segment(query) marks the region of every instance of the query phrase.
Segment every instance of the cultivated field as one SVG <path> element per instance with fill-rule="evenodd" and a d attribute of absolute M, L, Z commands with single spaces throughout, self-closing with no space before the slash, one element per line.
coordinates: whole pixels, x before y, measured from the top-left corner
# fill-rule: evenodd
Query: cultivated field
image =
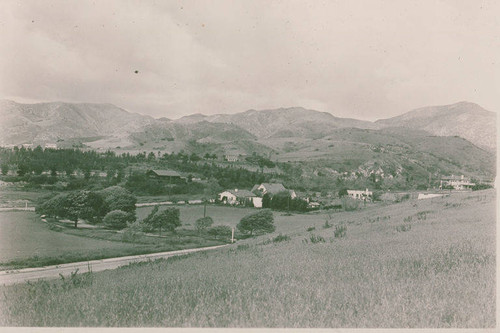
<path fill-rule="evenodd" d="M 475 328 L 495 327 L 495 192 L 491 190 L 453 195 L 449 198 L 439 198 L 371 208 L 362 211 L 331 214 L 329 225 L 324 228 L 326 215 L 296 215 L 289 217 L 276 214 L 277 233 L 243 241 L 228 248 L 170 260 L 132 265 L 113 271 L 76 276 L 58 281 L 3 287 L 0 296 L 0 324 L 12 326 L 134 326 L 277 327 L 451 327 Z M 345 237 L 335 237 L 335 225 L 348 226 Z M 280 233 L 290 236 L 289 241 L 274 237 Z"/>

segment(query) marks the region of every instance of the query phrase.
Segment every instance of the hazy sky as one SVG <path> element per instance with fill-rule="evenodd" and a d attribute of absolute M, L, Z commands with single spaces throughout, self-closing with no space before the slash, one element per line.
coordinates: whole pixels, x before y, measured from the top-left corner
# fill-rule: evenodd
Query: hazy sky
<path fill-rule="evenodd" d="M 492 111 L 500 111 L 500 19 L 500 1 L 372 1 L 235 1 L 14 1 L 0 1 L 0 97 L 23 102 L 54 101 L 112 103 L 133 112 L 174 118 L 193 113 L 233 113 L 253 109 L 299 106 L 332 113 L 337 116 L 372 120 L 394 116 L 421 106 L 448 104 L 464 100 L 475 102 Z"/>

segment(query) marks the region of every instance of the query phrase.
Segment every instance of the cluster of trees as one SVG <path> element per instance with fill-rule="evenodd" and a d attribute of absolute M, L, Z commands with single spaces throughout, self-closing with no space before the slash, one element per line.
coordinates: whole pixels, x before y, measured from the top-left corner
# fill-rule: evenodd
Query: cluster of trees
<path fill-rule="evenodd" d="M 158 206 L 156 204 L 151 213 L 141 222 L 146 226 L 145 230 L 149 230 L 151 231 L 155 230 L 159 230 L 159 235 L 161 236 L 162 229 L 170 232 L 174 232 L 176 228 L 181 226 L 180 213 L 179 208 L 169 207 L 165 209 L 160 211 Z"/>
<path fill-rule="evenodd" d="M 59 194 L 36 206 L 36 210 L 39 214 L 46 215 L 50 217 L 66 218 L 74 222 L 75 229 L 77 228 L 79 219 L 83 219 L 93 224 L 103 223 L 108 227 L 114 229 L 123 229 L 127 224 L 135 221 L 136 217 L 136 198 L 130 192 L 123 188 L 118 186 L 114 186 L 98 191 L 82 190 Z"/>
<path fill-rule="evenodd" d="M 200 234 L 205 232 L 209 235 L 217 239 L 220 237 L 223 238 L 228 238 L 231 236 L 232 230 L 229 226 L 221 225 L 216 226 L 212 227 L 214 221 L 210 216 L 206 216 L 196 220 L 195 225 L 196 228 Z"/>
<path fill-rule="evenodd" d="M 39 146 L 33 149 L 29 148 L 0 149 L 1 171 L 4 176 L 11 170 L 15 171 L 19 177 L 31 173 L 38 175 L 45 171 L 49 171 L 52 176 L 57 176 L 58 173 L 64 173 L 70 176 L 75 170 L 80 170 L 85 174 L 90 175 L 91 170 L 114 171 L 123 170 L 129 163 L 137 161 L 134 155 L 124 154 L 120 156 L 111 151 L 100 153 L 93 151 L 84 151 L 77 149 L 43 149 Z"/>
<path fill-rule="evenodd" d="M 269 159 L 259 155 L 254 152 L 252 155 L 245 158 L 246 161 L 259 167 L 263 170 L 264 167 L 273 168 L 277 165 L 272 161 L 270 160 Z"/>
<path fill-rule="evenodd" d="M 287 191 L 283 191 L 271 196 L 267 193 L 263 196 L 262 205 L 263 208 L 270 208 L 276 210 L 285 210 L 290 211 L 303 212 L 307 211 L 308 205 L 307 201 L 304 200 L 297 197 L 292 199 L 290 193 Z"/>
<path fill-rule="evenodd" d="M 165 195 L 198 193 L 204 189 L 202 184 L 188 181 L 177 186 L 167 186 L 149 178 L 143 173 L 133 173 L 125 170 L 132 165 L 147 165 L 147 168 L 170 169 L 189 174 L 195 174 L 207 179 L 214 179 L 221 188 L 244 188 L 276 178 L 278 174 L 266 174 L 245 169 L 219 165 L 213 161 L 214 154 L 208 154 L 203 158 L 195 154 L 188 154 L 183 152 L 168 154 L 140 153 L 133 155 L 126 153 L 119 155 L 111 151 L 100 153 L 93 151 L 84 151 L 77 149 L 43 149 L 39 147 L 33 149 L 17 148 L 11 149 L 0 148 L 0 169 L 4 176 L 11 171 L 15 171 L 17 177 L 11 177 L 10 181 L 25 181 L 32 185 L 39 185 L 43 184 L 54 185 L 60 180 L 64 180 L 65 185 L 52 189 L 61 190 L 94 189 L 100 187 L 123 184 L 130 190 L 137 194 L 154 195 Z M 107 177 L 99 177 L 98 172 L 105 172 Z M 77 172 L 81 177 L 72 176 Z"/>

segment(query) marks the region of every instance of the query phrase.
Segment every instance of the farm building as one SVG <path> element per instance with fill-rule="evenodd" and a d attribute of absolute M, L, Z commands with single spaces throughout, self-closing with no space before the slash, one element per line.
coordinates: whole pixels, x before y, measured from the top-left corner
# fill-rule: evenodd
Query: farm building
<path fill-rule="evenodd" d="M 254 186 L 251 191 L 252 192 L 257 194 L 260 196 L 267 194 L 273 195 L 284 191 L 289 191 L 291 198 L 293 199 L 297 197 L 297 195 L 294 190 L 287 190 L 282 183 L 263 183 L 259 185 L 254 185 Z"/>
<path fill-rule="evenodd" d="M 176 183 L 181 181 L 184 177 L 181 176 L 178 172 L 170 170 L 149 170 L 145 173 L 150 177 L 155 178 L 163 180 L 166 180 L 172 183 Z"/>
<path fill-rule="evenodd" d="M 234 155 L 226 154 L 228 155 L 224 155 L 224 160 L 225 160 L 229 162 L 237 162 L 239 160 L 239 156 L 238 155 Z"/>
<path fill-rule="evenodd" d="M 249 201 L 252 202 L 254 207 L 258 208 L 262 208 L 262 199 L 253 193 L 247 190 L 241 190 L 235 189 L 233 190 L 227 190 L 223 192 L 219 193 L 219 200 L 225 204 L 236 205 L 244 204 Z"/>
<path fill-rule="evenodd" d="M 464 175 L 458 176 L 453 176 L 449 177 L 443 177 L 441 178 L 440 189 L 449 186 L 453 187 L 453 189 L 458 190 L 464 190 L 471 189 L 475 184 L 476 183 L 472 183 L 470 179 L 465 177 Z"/>
<path fill-rule="evenodd" d="M 347 190 L 348 196 L 354 199 L 361 200 L 371 200 L 372 196 L 373 196 L 373 192 L 366 189 L 365 191 L 359 190 Z"/>

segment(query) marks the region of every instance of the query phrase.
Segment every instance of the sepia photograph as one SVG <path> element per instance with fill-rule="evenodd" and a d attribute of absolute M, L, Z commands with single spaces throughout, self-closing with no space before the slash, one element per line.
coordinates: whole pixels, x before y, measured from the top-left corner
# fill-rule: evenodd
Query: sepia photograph
<path fill-rule="evenodd" d="M 497 113 L 500 109 L 500 2 L 496 0 L 325 0 L 212 0 L 0 0 L 0 330 L 37 329 L 105 328 L 330 329 L 497 329 Z"/>

